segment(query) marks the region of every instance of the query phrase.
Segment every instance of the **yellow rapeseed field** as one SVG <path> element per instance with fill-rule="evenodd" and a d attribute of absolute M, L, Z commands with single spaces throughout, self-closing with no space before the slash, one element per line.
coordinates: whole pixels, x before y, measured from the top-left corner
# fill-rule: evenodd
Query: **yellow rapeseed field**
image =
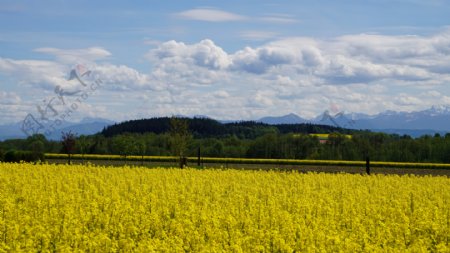
<path fill-rule="evenodd" d="M 99 252 L 338 252 L 449 252 L 450 222 L 450 179 L 446 177 L 435 177 L 333 174 L 325 174 L 265 171 L 247 171 L 212 169 L 151 169 L 132 167 L 117 168 L 75 165 L 0 164 L 0 252 L 78 252 L 82 251 Z"/>

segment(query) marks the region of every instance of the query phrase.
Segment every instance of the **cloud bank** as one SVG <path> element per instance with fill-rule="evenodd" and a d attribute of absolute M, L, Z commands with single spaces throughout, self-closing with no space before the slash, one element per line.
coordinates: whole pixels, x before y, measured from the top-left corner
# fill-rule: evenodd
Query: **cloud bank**
<path fill-rule="evenodd" d="M 293 112 L 305 117 L 313 117 L 328 109 L 331 104 L 338 105 L 341 110 L 373 114 L 386 110 L 418 110 L 438 104 L 450 105 L 450 98 L 445 94 L 450 94 L 450 30 L 444 30 L 439 33 L 427 36 L 409 35 L 395 36 L 375 34 L 357 34 L 325 39 L 302 37 L 285 38 L 269 42 L 256 47 L 245 47 L 230 53 L 210 39 L 190 44 L 173 40 L 157 44 L 145 54 L 145 58 L 152 67 L 146 71 L 140 71 L 125 65 L 117 65 L 109 62 L 112 53 L 101 47 L 78 49 L 38 48 L 36 52 L 53 56 L 54 60 L 29 60 L 0 58 L 0 72 L 17 81 L 17 86 L 46 90 L 51 93 L 58 84 L 68 89 L 73 88 L 67 78 L 69 70 L 81 60 L 104 81 L 101 99 L 93 100 L 89 111 L 97 106 L 104 116 L 118 120 L 134 118 L 177 114 L 190 115 L 206 115 L 222 119 L 253 119 L 268 115 L 280 115 Z M 26 101 L 23 93 L 17 92 L 18 98 L 12 101 Z M 233 16 L 217 15 L 222 21 L 231 20 Z"/>

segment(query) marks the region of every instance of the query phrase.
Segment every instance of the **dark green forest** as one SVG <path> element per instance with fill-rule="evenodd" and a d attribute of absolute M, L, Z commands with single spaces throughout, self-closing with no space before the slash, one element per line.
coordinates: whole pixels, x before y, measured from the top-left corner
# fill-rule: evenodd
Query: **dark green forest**
<path fill-rule="evenodd" d="M 222 138 L 231 136 L 235 136 L 240 139 L 254 139 L 268 133 L 277 133 L 281 134 L 294 133 L 330 133 L 335 132 L 351 134 L 356 131 L 327 125 L 303 124 L 290 124 L 270 125 L 253 121 L 246 121 L 226 123 L 221 123 L 215 120 L 207 118 L 177 118 L 187 122 L 190 131 L 194 138 Z M 170 122 L 172 118 L 168 117 L 163 117 L 159 118 L 154 118 L 128 121 L 110 126 L 103 130 L 101 134 L 106 137 L 110 137 L 125 133 L 137 133 L 141 134 L 149 132 L 159 134 L 167 133 L 170 129 Z"/>
<path fill-rule="evenodd" d="M 278 125 L 270 125 L 254 122 L 239 122 L 223 124 L 214 120 L 201 118 L 192 119 L 180 118 L 188 123 L 190 136 L 187 140 L 185 155 L 190 156 L 196 156 L 199 148 L 202 156 L 211 157 L 260 158 L 346 160 L 364 160 L 366 156 L 375 161 L 420 162 L 429 162 L 450 163 L 450 134 L 430 136 L 423 136 L 415 139 L 405 135 L 386 134 L 367 131 L 357 131 L 327 126 L 308 124 Z M 171 125 L 171 117 L 128 121 L 108 127 L 96 135 L 77 137 L 74 152 L 82 154 L 104 154 L 161 156 L 174 155 L 174 148 L 177 144 L 173 142 L 170 131 Z M 46 140 L 44 135 L 34 135 L 25 139 L 17 139 L 0 142 L 0 160 L 9 150 L 16 150 L 51 153 L 63 153 L 63 148 L 60 142 Z M 318 138 L 310 135 L 312 133 L 330 133 L 327 143 L 320 143 Z M 353 138 L 347 138 L 345 134 L 350 134 Z"/>

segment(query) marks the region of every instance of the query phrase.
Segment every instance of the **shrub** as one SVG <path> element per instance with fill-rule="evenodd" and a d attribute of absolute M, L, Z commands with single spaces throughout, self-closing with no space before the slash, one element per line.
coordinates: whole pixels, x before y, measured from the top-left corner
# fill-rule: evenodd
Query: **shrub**
<path fill-rule="evenodd" d="M 7 162 L 18 162 L 22 161 L 27 162 L 31 162 L 44 161 L 45 157 L 44 158 L 44 153 L 27 151 L 23 151 L 9 150 L 4 155 L 4 161 Z"/>

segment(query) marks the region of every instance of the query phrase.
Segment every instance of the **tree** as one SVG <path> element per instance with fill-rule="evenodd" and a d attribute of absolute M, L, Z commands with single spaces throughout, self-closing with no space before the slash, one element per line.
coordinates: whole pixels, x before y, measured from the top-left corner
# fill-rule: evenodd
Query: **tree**
<path fill-rule="evenodd" d="M 77 145 L 81 154 L 82 154 L 82 160 L 84 164 L 84 156 L 88 151 L 91 145 L 91 140 L 86 137 L 88 136 L 82 135 L 78 137 Z"/>
<path fill-rule="evenodd" d="M 139 154 L 140 156 L 141 154 L 141 165 L 145 164 L 144 163 L 144 156 L 147 150 L 147 147 L 146 142 L 144 136 L 141 137 L 136 143 L 136 147 Z"/>
<path fill-rule="evenodd" d="M 63 150 L 67 155 L 68 153 L 68 163 L 71 164 L 71 155 L 75 147 L 76 141 L 76 135 L 70 131 L 66 133 L 64 132 L 62 132 L 62 142 Z"/>
<path fill-rule="evenodd" d="M 109 149 L 110 145 L 109 144 L 111 139 L 108 139 L 103 136 L 104 135 L 97 134 L 93 136 L 91 140 L 93 142 L 89 149 L 88 153 L 95 154 L 105 154 L 112 153 L 113 151 L 110 147 Z"/>
<path fill-rule="evenodd" d="M 45 150 L 48 146 L 48 142 L 43 134 L 35 134 L 31 136 L 30 136 L 26 139 L 27 145 L 27 149 L 35 153 L 35 154 L 39 154 L 44 153 Z"/>
<path fill-rule="evenodd" d="M 36 140 L 29 144 L 29 149 L 34 152 L 37 153 L 43 153 L 44 151 L 44 143 L 42 141 Z"/>
<path fill-rule="evenodd" d="M 189 142 L 191 138 L 191 133 L 189 132 L 189 128 L 187 120 L 182 118 L 172 117 L 170 121 L 170 142 L 173 155 L 178 157 L 180 168 L 183 168 L 186 164 L 186 153 Z"/>
<path fill-rule="evenodd" d="M 122 156 L 124 156 L 125 162 L 127 158 L 127 156 L 137 153 L 137 147 L 135 137 L 130 134 L 121 134 L 123 135 L 118 135 L 114 137 L 113 138 L 113 144 L 112 142 L 114 152 Z"/>

